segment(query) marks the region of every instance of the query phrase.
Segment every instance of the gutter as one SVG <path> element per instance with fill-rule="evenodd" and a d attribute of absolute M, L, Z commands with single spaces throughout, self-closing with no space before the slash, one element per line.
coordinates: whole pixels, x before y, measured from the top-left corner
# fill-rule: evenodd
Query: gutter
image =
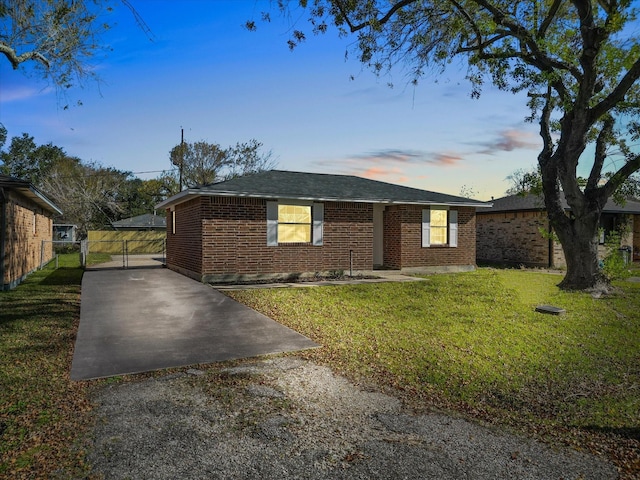
<path fill-rule="evenodd" d="M 450 202 L 416 201 L 404 200 L 348 198 L 293 196 L 289 196 L 285 197 L 273 194 L 253 193 L 229 191 L 205 191 L 194 189 L 187 189 L 172 197 L 161 202 L 154 207 L 157 209 L 164 209 L 184 202 L 195 196 L 211 197 L 215 196 L 224 197 L 257 198 L 272 200 L 276 200 L 280 199 L 322 202 L 344 202 L 367 203 L 391 205 L 395 204 L 422 205 L 438 205 L 464 207 L 485 208 L 491 208 L 493 204 L 486 202 Z"/>

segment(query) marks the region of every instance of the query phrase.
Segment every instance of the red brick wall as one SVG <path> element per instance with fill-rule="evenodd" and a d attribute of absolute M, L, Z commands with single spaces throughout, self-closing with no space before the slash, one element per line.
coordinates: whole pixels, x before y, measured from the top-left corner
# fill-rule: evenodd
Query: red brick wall
<path fill-rule="evenodd" d="M 534 266 L 549 266 L 549 241 L 540 234 L 539 228 L 548 229 L 548 221 L 544 212 L 506 212 L 508 213 L 479 214 L 477 221 L 477 253 L 478 261 L 516 263 Z"/>
<path fill-rule="evenodd" d="M 205 276 L 210 275 L 245 275 L 314 272 L 333 270 L 350 270 L 350 251 L 353 251 L 353 270 L 371 270 L 373 266 L 373 208 L 371 204 L 338 202 L 324 202 L 323 246 L 315 246 L 304 243 L 267 246 L 266 200 L 262 199 L 223 197 L 202 197 L 176 207 L 176 234 L 172 234 L 171 213 L 167 214 L 167 264 L 171 268 Z M 203 259 L 199 264 L 197 258 Z"/>
<path fill-rule="evenodd" d="M 385 268 L 397 269 L 401 269 L 402 265 L 402 228 L 403 212 L 399 206 L 390 206 L 385 208 L 383 216 L 384 220 L 383 235 L 383 260 Z"/>
<path fill-rule="evenodd" d="M 201 197 L 196 198 L 175 206 L 175 230 L 173 223 L 173 216 L 171 211 L 167 210 L 167 246 L 166 257 L 167 265 L 173 268 L 196 277 L 202 273 L 202 218 L 201 203 L 207 200 Z"/>
<path fill-rule="evenodd" d="M 172 217 L 169 211 L 167 217 L 167 263 L 169 267 L 198 278 L 244 275 L 304 273 L 334 270 L 350 271 L 350 257 L 354 271 L 373 269 L 373 204 L 346 202 L 324 202 L 323 246 L 316 246 L 305 243 L 267 246 L 266 199 L 234 197 L 201 197 L 176 206 L 176 234 L 172 233 Z M 388 206 L 384 213 L 384 265 L 389 268 L 431 267 L 475 265 L 475 210 L 471 208 L 458 208 L 458 248 L 441 247 L 421 248 L 422 207 L 409 205 Z"/>
<path fill-rule="evenodd" d="M 461 266 L 475 265 L 475 250 L 476 246 L 475 231 L 475 209 L 467 207 L 458 208 L 458 247 L 438 246 L 422 247 L 422 210 L 426 207 L 418 205 L 395 205 L 388 206 L 385 212 L 385 265 L 391 268 L 407 268 Z"/>
<path fill-rule="evenodd" d="M 482 213 L 477 216 L 477 260 L 483 262 L 494 262 L 516 264 L 522 264 L 528 266 L 548 267 L 550 262 L 549 254 L 549 240 L 541 234 L 540 229 L 548 231 L 549 223 L 545 212 L 506 212 L 501 213 Z M 565 265 L 564 256 L 559 244 L 553 247 L 553 261 L 555 266 Z"/>
<path fill-rule="evenodd" d="M 36 204 L 16 193 L 7 191 L 8 196 L 4 214 L 6 217 L 5 246 L 5 254 L 4 275 L 2 279 L 2 284 L 5 288 L 14 286 L 18 283 L 28 274 L 40 267 L 41 262 L 47 262 L 53 258 L 52 237 L 53 221 L 49 212 L 45 211 Z"/>

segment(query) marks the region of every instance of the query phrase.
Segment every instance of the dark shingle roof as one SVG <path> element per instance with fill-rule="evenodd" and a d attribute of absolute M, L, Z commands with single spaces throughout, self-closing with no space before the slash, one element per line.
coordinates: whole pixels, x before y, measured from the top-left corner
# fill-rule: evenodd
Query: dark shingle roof
<path fill-rule="evenodd" d="M 17 191 L 29 198 L 44 209 L 54 214 L 62 215 L 62 211 L 50 200 L 41 192 L 30 183 L 30 182 L 6 175 L 0 175 L 0 189 L 9 189 Z"/>
<path fill-rule="evenodd" d="M 166 218 L 164 217 L 153 214 L 144 214 L 141 215 L 112 222 L 112 226 L 115 228 L 166 228 Z"/>
<path fill-rule="evenodd" d="M 349 201 L 379 203 L 397 203 L 463 205 L 481 207 L 488 207 L 488 203 L 455 196 L 347 175 L 308 173 L 272 170 L 241 177 L 197 188 L 186 190 L 158 205 L 159 209 L 180 201 L 191 195 L 245 196 L 263 198 L 279 198 L 322 201 Z"/>
<path fill-rule="evenodd" d="M 493 207 L 482 211 L 481 213 L 513 212 L 516 211 L 540 211 L 545 210 L 544 199 L 542 195 L 527 194 L 525 195 L 512 195 L 492 200 Z M 622 206 L 617 204 L 610 198 L 604 208 L 603 212 L 612 213 L 640 214 L 640 202 L 629 199 Z M 561 202 L 565 210 L 570 210 L 563 193 L 561 191 Z"/>

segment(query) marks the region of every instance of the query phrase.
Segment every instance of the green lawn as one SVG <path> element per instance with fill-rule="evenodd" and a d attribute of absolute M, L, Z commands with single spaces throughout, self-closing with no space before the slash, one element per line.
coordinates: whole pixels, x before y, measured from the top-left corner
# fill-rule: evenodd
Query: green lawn
<path fill-rule="evenodd" d="M 508 425 L 533 434 L 607 453 L 623 470 L 623 478 L 637 478 L 640 471 L 640 283 L 620 283 L 620 294 L 604 299 L 595 299 L 587 294 L 560 292 L 555 285 L 560 276 L 525 271 L 482 269 L 477 272 L 429 276 L 425 282 L 374 284 L 356 286 L 242 291 L 229 294 L 317 341 L 324 346 L 304 354 L 349 376 L 396 388 L 414 408 L 441 408 Z M 90 420 L 89 389 L 101 382 L 71 382 L 68 376 L 79 315 L 81 271 L 77 255 L 60 256 L 60 269 L 54 270 L 53 265 L 32 275 L 14 291 L 0 293 L 0 478 L 48 478 L 58 469 L 60 478 L 82 478 L 87 474 L 82 446 L 75 443 Z M 568 314 L 558 317 L 533 312 L 537 304 L 551 304 L 565 308 Z M 90 265 L 105 259 L 89 258 Z"/>
<path fill-rule="evenodd" d="M 640 284 L 620 283 L 620 294 L 604 299 L 594 299 L 589 294 L 560 292 L 556 285 L 562 278 L 557 275 L 517 270 L 480 269 L 476 272 L 428 276 L 424 282 L 375 284 L 334 287 L 236 291 L 229 295 L 313 339 L 324 347 L 306 354 L 352 376 L 370 378 L 381 384 L 401 388 L 415 406 L 426 405 L 469 412 L 482 418 L 510 424 L 530 432 L 559 436 L 572 443 L 585 432 L 599 435 L 614 448 L 615 444 L 628 443 L 630 456 L 637 455 L 637 466 L 640 471 Z M 559 316 L 535 313 L 538 304 L 550 304 L 566 309 L 567 314 Z"/>
<path fill-rule="evenodd" d="M 2 357 L 0 368 L 0 478 L 52 478 L 56 469 L 64 469 L 70 475 L 80 478 L 83 471 L 83 454 L 80 448 L 74 448 L 73 442 L 89 417 L 84 413 L 90 409 L 85 384 L 69 381 L 69 373 L 80 308 L 80 285 L 83 271 L 79 267 L 79 255 L 60 255 L 59 269 L 55 269 L 55 261 L 44 269 L 29 276 L 25 282 L 12 291 L 0 293 L 0 350 Z"/>

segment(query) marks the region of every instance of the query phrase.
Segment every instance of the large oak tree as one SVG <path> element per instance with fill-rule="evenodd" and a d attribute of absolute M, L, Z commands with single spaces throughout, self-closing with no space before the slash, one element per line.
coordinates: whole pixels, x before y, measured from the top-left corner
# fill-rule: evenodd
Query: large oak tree
<path fill-rule="evenodd" d="M 380 73 L 402 62 L 416 81 L 426 72 L 446 68 L 455 57 L 465 60 L 474 95 L 479 95 L 485 81 L 507 92 L 528 94 L 531 119 L 539 122 L 543 146 L 538 158 L 546 206 L 551 224 L 561 242 L 567 262 L 567 273 L 560 286 L 566 289 L 586 289 L 596 286 L 602 279 L 598 267 L 596 235 L 602 210 L 606 202 L 640 166 L 640 153 L 629 144 L 640 137 L 640 86 L 640 46 L 638 40 L 637 9 L 631 0 L 298 0 L 279 0 L 279 6 L 284 13 L 296 6 L 306 8 L 314 33 L 325 33 L 331 23 L 344 35 L 356 35 L 359 60 Z M 577 172 L 578 162 L 589 167 L 586 186 L 579 185 Z M 289 43 L 292 48 L 305 39 L 304 29 L 295 29 Z M 562 190 L 572 212 L 567 216 L 560 202 Z M 255 28 L 255 22 L 247 22 L 248 29 Z"/>
<path fill-rule="evenodd" d="M 23 67 L 31 67 L 37 76 L 48 81 L 57 88 L 63 90 L 82 83 L 86 79 L 97 79 L 94 67 L 91 63 L 97 53 L 108 50 L 101 37 L 111 26 L 105 19 L 105 14 L 113 9 L 115 4 L 120 3 L 130 10 L 139 26 L 148 36 L 152 35 L 147 25 L 128 0 L 0 0 L 0 53 L 10 64 L 15 71 Z"/>

